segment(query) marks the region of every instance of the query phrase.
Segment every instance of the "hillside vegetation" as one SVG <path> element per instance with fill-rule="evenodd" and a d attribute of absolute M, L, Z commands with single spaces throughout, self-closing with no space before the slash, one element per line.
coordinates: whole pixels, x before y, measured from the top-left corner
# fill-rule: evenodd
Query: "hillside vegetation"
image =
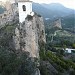
<path fill-rule="evenodd" d="M 16 27 L 16 25 L 12 24 L 14 25 L 7 25 L 4 27 L 0 29 L 0 75 L 34 75 L 36 68 L 36 63 L 35 65 L 36 61 L 34 62 L 32 61 L 30 57 L 28 57 L 29 55 L 30 54 L 22 51 L 23 52 L 17 52 L 15 49 L 13 43 L 14 45 L 13 40 L 13 36 L 14 34 L 15 36 L 14 31 Z"/>
<path fill-rule="evenodd" d="M 50 18 L 51 19 L 59 17 L 63 17 L 71 14 L 74 14 L 74 10 L 64 7 L 62 4 L 57 3 L 45 4 L 33 3 L 33 11 L 36 12 L 45 18 Z M 58 9 L 57 10 L 57 8 L 58 8 Z M 47 13 L 47 14 L 46 15 L 46 13 Z"/>

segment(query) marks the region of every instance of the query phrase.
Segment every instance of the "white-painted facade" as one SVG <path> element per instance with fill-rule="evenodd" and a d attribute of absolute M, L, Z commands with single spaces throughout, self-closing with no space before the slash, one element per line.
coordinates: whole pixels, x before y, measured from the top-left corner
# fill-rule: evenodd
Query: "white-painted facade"
<path fill-rule="evenodd" d="M 30 15 L 32 12 L 32 2 L 30 1 L 19 1 L 18 3 L 19 15 L 19 21 L 20 23 L 24 22 L 26 17 L 28 16 L 26 15 Z M 24 5 L 24 9 L 23 7 Z"/>
<path fill-rule="evenodd" d="M 66 48 L 65 51 L 67 53 L 72 53 L 72 51 L 75 51 L 75 49 Z"/>

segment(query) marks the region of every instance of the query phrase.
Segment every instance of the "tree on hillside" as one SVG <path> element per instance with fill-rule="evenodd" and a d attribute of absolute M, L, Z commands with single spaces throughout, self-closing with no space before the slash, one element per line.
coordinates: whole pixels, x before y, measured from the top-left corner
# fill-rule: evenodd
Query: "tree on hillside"
<path fill-rule="evenodd" d="M 74 48 L 75 50 L 75 42 L 72 46 L 72 48 Z"/>

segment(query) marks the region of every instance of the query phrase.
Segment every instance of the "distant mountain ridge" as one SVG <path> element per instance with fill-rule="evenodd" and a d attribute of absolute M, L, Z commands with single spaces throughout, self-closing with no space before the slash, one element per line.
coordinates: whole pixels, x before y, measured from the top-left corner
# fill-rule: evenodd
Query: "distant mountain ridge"
<path fill-rule="evenodd" d="M 33 3 L 33 11 L 34 11 L 40 14 L 45 18 L 51 18 L 62 17 L 72 14 L 74 14 L 75 10 L 64 7 L 62 4 L 57 3 L 45 4 Z"/>

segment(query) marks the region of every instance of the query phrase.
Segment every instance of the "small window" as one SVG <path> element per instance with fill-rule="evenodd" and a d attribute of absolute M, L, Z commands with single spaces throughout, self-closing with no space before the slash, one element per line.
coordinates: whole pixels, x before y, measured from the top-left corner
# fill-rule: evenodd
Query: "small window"
<path fill-rule="evenodd" d="M 18 7 L 18 3 L 16 3 L 17 8 Z"/>
<path fill-rule="evenodd" d="M 25 10 L 26 12 L 26 6 L 24 5 L 22 7 L 24 12 Z"/>

